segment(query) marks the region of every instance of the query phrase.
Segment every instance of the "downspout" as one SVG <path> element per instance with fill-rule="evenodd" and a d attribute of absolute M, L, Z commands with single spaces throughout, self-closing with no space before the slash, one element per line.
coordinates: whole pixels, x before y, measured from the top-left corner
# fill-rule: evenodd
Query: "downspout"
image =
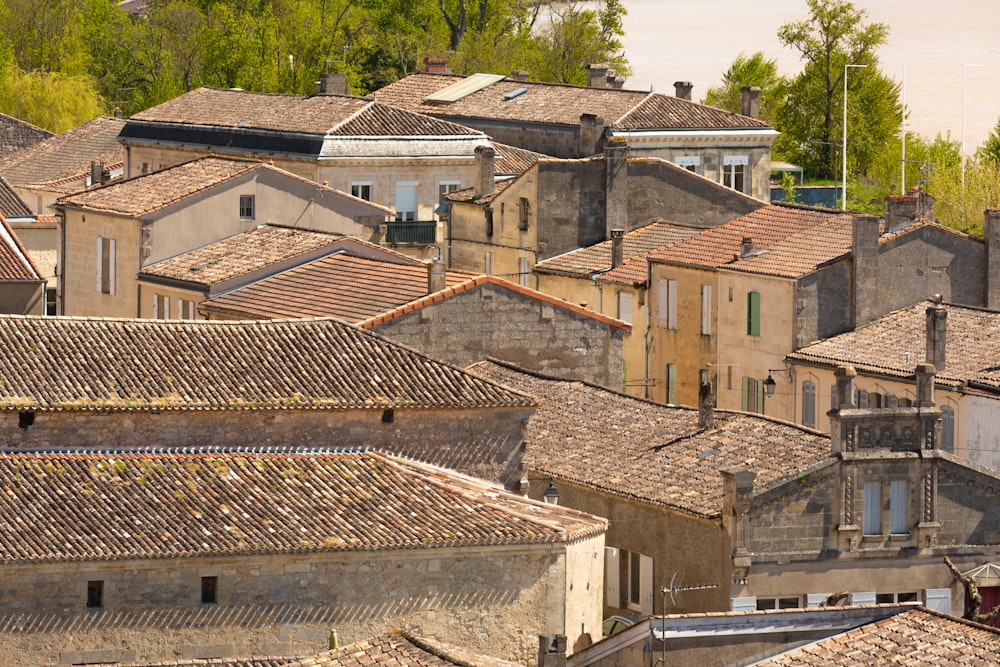
<path fill-rule="evenodd" d="M 57 292 L 57 313 L 60 315 L 65 315 L 64 293 L 65 293 L 65 273 L 66 251 L 66 220 L 65 209 L 60 209 L 58 215 L 60 221 L 59 228 L 60 239 L 59 248 L 59 262 L 57 266 L 59 281 L 59 286 Z"/>
<path fill-rule="evenodd" d="M 721 273 L 716 269 L 717 284 L 716 289 L 717 296 L 716 301 L 717 314 L 716 315 L 715 340 L 716 354 L 716 371 L 717 377 L 715 391 L 716 408 L 722 409 L 719 399 L 721 392 L 721 378 L 719 375 L 721 372 L 721 327 L 721 305 L 723 298 L 721 290 Z"/>
<path fill-rule="evenodd" d="M 647 301 L 647 324 L 645 333 L 643 367 L 643 398 L 649 399 L 649 377 L 648 373 L 649 359 L 649 352 L 652 342 L 651 336 L 652 320 L 652 314 L 653 308 L 650 295 L 652 274 L 651 263 L 647 258 L 647 279 L 646 283 Z"/>

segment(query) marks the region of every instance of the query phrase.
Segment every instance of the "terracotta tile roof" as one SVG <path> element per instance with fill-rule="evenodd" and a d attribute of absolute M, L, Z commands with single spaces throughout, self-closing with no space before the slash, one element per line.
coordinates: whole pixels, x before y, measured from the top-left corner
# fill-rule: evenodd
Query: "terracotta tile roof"
<path fill-rule="evenodd" d="M 101 410 L 132 411 L 178 409 L 299 409 L 466 408 L 534 405 L 534 400 L 355 327 L 332 319 L 256 322 L 219 322 L 11 316 L 0 316 L 0 347 L 22 351 L 16 355 L 0 355 L 0 409 L 39 410 Z"/>
<path fill-rule="evenodd" d="M 635 280 L 646 280 L 646 266 L 645 255 L 655 249 L 702 232 L 703 228 L 696 228 L 676 223 L 664 222 L 657 222 L 628 233 L 623 238 L 623 256 L 626 261 L 636 258 L 635 266 L 639 268 L 640 272 L 629 272 L 627 278 L 621 270 L 610 270 L 612 244 L 610 240 L 585 248 L 574 250 L 538 263 L 533 270 L 537 272 L 586 277 L 602 271 L 601 279 L 631 284 Z"/>
<path fill-rule="evenodd" d="M 119 662 L 109 663 L 87 663 L 92 667 L 283 667 L 296 660 L 302 659 L 307 656 L 258 656 L 254 657 L 229 658 L 183 659 L 160 662 L 123 663 Z"/>
<path fill-rule="evenodd" d="M 385 323 L 408 313 L 488 284 L 506 289 L 572 312 L 629 332 L 632 326 L 624 322 L 529 288 L 492 276 L 479 276 L 438 292 L 430 294 L 412 302 L 357 323 L 363 328 L 368 329 Z"/>
<path fill-rule="evenodd" d="M 860 372 L 869 372 L 903 378 L 913 377 L 915 366 L 926 359 L 926 312 L 930 302 L 920 302 L 909 307 L 892 312 L 866 325 L 804 347 L 787 356 L 791 359 L 807 363 L 833 366 L 852 365 Z M 935 379 L 936 383 L 956 386 L 965 382 L 982 384 L 1000 388 L 1000 312 L 946 303 L 947 313 L 946 346 L 946 366 L 938 371 Z"/>
<path fill-rule="evenodd" d="M 35 126 L 27 122 L 0 112 L 0 159 L 55 135 L 49 131 Z"/>
<path fill-rule="evenodd" d="M 763 487 L 827 459 L 831 452 L 830 437 L 805 428 L 757 415 L 715 410 L 715 429 L 698 431 L 698 410 L 654 403 L 581 382 L 553 379 L 489 361 L 469 367 L 474 373 L 539 398 L 541 404 L 529 421 L 526 432 L 525 467 L 579 485 L 709 518 L 719 518 L 722 508 L 722 469 L 737 465 L 757 472 L 756 485 Z"/>
<path fill-rule="evenodd" d="M 376 257 L 363 256 L 349 250 L 316 260 L 212 298 L 202 303 L 206 311 L 244 318 L 277 319 L 308 317 L 333 317 L 356 324 L 375 315 L 412 302 L 428 293 L 428 266 L 422 262 L 405 264 Z M 453 286 L 469 279 L 474 274 L 449 270 L 446 274 L 446 285 Z"/>
<path fill-rule="evenodd" d="M 274 264 L 329 247 L 331 253 L 339 236 L 330 233 L 271 225 L 260 225 L 250 230 L 144 267 L 139 273 L 140 277 L 165 278 L 208 286 L 261 269 Z"/>
<path fill-rule="evenodd" d="M 461 80 L 459 76 L 422 73 L 415 73 L 372 93 L 372 97 L 381 102 L 420 113 L 453 118 L 459 123 L 463 119 L 483 119 L 571 126 L 579 125 L 581 114 L 591 113 L 604 118 L 606 126 L 614 125 L 615 130 L 676 129 L 737 129 L 770 127 L 762 121 L 657 93 L 617 89 L 607 89 L 504 79 L 449 104 L 428 103 L 423 98 Z M 506 94 L 525 87 L 526 92 L 511 99 L 505 99 Z"/>
<path fill-rule="evenodd" d="M 374 665 L 389 667 L 453 667 L 457 665 L 463 667 L 518 667 L 516 663 L 476 654 L 471 651 L 433 640 L 398 634 L 377 636 L 311 657 L 287 663 L 284 667 L 368 667 Z"/>
<path fill-rule="evenodd" d="M 25 281 L 34 282 L 43 280 L 42 276 L 18 238 L 4 218 L 0 215 L 0 281 Z"/>
<path fill-rule="evenodd" d="M 764 207 L 729 222 L 707 230 L 695 236 L 649 253 L 650 260 L 686 264 L 714 268 L 734 263 L 739 260 L 742 239 L 747 236 L 752 240 L 755 253 L 763 251 L 791 236 L 820 225 L 835 224 L 833 219 L 840 219 L 849 229 L 851 225 L 850 215 L 842 212 L 780 203 L 775 203 Z M 814 247 L 822 252 L 823 247 L 817 239 Z"/>
<path fill-rule="evenodd" d="M 445 121 L 394 108 L 367 98 L 333 95 L 299 95 L 275 94 L 202 87 L 134 115 L 131 121 L 268 130 L 326 136 L 364 136 L 373 137 L 396 136 L 481 136 L 481 132 Z"/>
<path fill-rule="evenodd" d="M 552 159 L 552 157 L 541 153 L 497 142 L 490 141 L 495 153 L 495 162 L 494 166 L 495 174 L 507 176 L 512 175 L 518 175 L 526 171 L 536 162 L 541 159 Z"/>
<path fill-rule="evenodd" d="M 124 148 L 118 141 L 118 134 L 124 124 L 124 120 L 102 117 L 93 120 L 16 152 L 0 160 L 0 173 L 14 186 L 29 186 L 58 181 L 82 174 L 89 174 L 91 162 L 102 162 L 106 165 L 123 163 L 124 159 Z"/>
<path fill-rule="evenodd" d="M 32 211 L 4 177 L 0 174 L 0 214 L 6 218 L 25 217 L 33 217 Z"/>
<path fill-rule="evenodd" d="M 752 256 L 729 263 L 726 268 L 732 270 L 750 273 L 792 278 L 805 275 L 838 258 L 851 253 L 852 247 L 852 221 L 849 215 L 831 215 L 828 220 L 781 239 L 764 249 L 758 250 Z"/>
<path fill-rule="evenodd" d="M 508 178 L 495 181 L 493 191 L 484 196 L 476 197 L 474 187 L 465 188 L 460 190 L 453 191 L 445 195 L 445 198 L 451 201 L 469 203 L 473 203 L 484 206 L 491 202 L 494 198 L 512 184 L 519 180 L 520 175 L 513 178 Z"/>
<path fill-rule="evenodd" d="M 558 508 L 504 492 L 500 487 L 458 474 L 376 452 L 282 451 L 129 452 L 0 452 L 0 477 L 17 481 L 16 491 L 0 495 L 0 562 L 81 561 L 254 554 L 418 549 L 560 542 L 602 532 L 607 521 L 568 509 Z"/>
<path fill-rule="evenodd" d="M 952 666 L 994 665 L 1000 652 L 1000 630 L 920 608 L 916 608 L 803 646 L 755 663 L 756 667 L 865 665 Z"/>

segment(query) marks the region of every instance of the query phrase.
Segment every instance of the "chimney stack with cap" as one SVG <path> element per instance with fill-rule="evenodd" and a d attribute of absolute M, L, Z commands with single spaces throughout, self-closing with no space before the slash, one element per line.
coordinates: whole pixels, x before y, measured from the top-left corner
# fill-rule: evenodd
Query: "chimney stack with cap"
<path fill-rule="evenodd" d="M 624 229 L 612 229 L 610 233 L 611 235 L 611 269 L 617 268 L 622 265 L 624 258 L 624 250 L 623 245 Z"/>
<path fill-rule="evenodd" d="M 444 57 L 426 57 L 424 60 L 426 73 L 445 74 L 453 74 L 448 65 L 448 58 Z"/>
<path fill-rule="evenodd" d="M 437 257 L 427 264 L 428 276 L 428 294 L 439 292 L 446 288 L 446 271 L 444 263 L 439 257 Z"/>
<path fill-rule="evenodd" d="M 609 66 L 605 63 L 586 64 L 587 76 L 587 83 L 588 87 L 597 88 L 607 88 L 608 84 Z"/>
<path fill-rule="evenodd" d="M 760 96 L 761 88 L 756 86 L 742 86 L 741 91 L 742 115 L 755 118 L 759 117 L 760 103 Z"/>
<path fill-rule="evenodd" d="M 349 95 L 350 93 L 346 80 L 346 76 L 342 73 L 325 73 L 321 75 L 320 80 L 316 85 L 316 94 L 326 94 Z"/>
<path fill-rule="evenodd" d="M 751 237 L 744 236 L 741 241 L 740 252 L 740 259 L 744 259 L 753 255 L 754 251 L 753 242 Z"/>
<path fill-rule="evenodd" d="M 690 101 L 692 98 L 693 83 L 689 81 L 678 81 L 674 83 L 675 89 L 675 94 L 677 98 L 684 99 Z"/>
<path fill-rule="evenodd" d="M 493 148 L 489 146 L 478 146 L 475 150 L 475 159 L 477 170 L 477 175 L 476 184 L 474 190 L 474 195 L 476 199 L 486 196 L 492 195 L 495 187 L 495 152 Z"/>
<path fill-rule="evenodd" d="M 947 310 L 942 304 L 942 298 L 940 294 L 935 294 L 931 300 L 931 304 L 926 310 L 926 362 L 934 366 L 937 372 L 943 371 L 946 363 L 946 350 Z"/>

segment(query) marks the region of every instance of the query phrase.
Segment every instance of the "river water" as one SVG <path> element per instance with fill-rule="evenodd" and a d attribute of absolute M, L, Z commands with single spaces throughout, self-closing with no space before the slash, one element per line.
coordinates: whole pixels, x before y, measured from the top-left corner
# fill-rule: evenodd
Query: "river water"
<path fill-rule="evenodd" d="M 854 0 L 855 6 L 867 10 L 869 19 L 890 25 L 889 42 L 878 51 L 883 72 L 903 84 L 905 101 L 910 113 L 906 127 L 932 139 L 937 133 L 961 140 L 964 105 L 966 150 L 969 154 L 990 134 L 1000 115 L 1000 3 L 996 0 Z M 790 75 L 802 70 L 797 51 L 781 46 L 775 34 L 782 23 L 807 18 L 806 0 L 623 0 L 626 8 L 624 46 L 634 72 L 625 85 L 632 89 L 653 89 L 673 95 L 673 81 L 686 80 L 694 83 L 693 99 L 700 100 L 709 86 L 718 85 L 723 73 L 741 51 L 750 54 L 760 49 L 777 61 L 782 74 Z"/>

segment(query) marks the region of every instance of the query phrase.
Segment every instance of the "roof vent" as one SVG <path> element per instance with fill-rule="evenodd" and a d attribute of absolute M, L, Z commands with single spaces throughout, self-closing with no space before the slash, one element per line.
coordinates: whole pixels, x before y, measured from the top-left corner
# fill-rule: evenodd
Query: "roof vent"
<path fill-rule="evenodd" d="M 516 98 L 528 92 L 528 88 L 524 87 L 520 87 L 503 95 L 504 100 L 511 100 Z"/>

